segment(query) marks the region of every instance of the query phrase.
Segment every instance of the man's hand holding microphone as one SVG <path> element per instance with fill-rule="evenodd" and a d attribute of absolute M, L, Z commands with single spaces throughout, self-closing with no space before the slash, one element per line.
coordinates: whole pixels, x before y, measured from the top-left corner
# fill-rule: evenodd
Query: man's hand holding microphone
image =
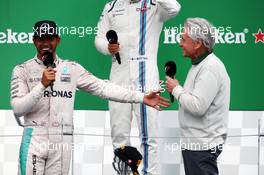
<path fill-rule="evenodd" d="M 56 74 L 56 70 L 53 68 L 56 68 L 56 66 L 54 62 L 54 57 L 52 52 L 48 50 L 43 54 L 42 58 L 43 62 L 43 63 L 46 67 L 46 68 L 43 73 L 41 82 L 42 82 L 43 85 L 47 88 L 49 86 L 51 87 L 51 91 L 53 91 L 53 84 L 55 80 Z"/>
<path fill-rule="evenodd" d="M 120 44 L 119 43 L 113 44 L 109 43 L 108 46 L 108 51 L 113 55 L 117 54 L 120 50 L 119 46 Z"/>
<path fill-rule="evenodd" d="M 166 90 L 170 93 L 172 93 L 173 89 L 179 85 L 179 84 L 178 80 L 174 78 L 175 79 L 170 78 L 172 77 L 166 76 Z"/>
<path fill-rule="evenodd" d="M 55 81 L 56 71 L 57 70 L 55 70 L 51 67 L 49 67 L 45 69 L 43 73 L 41 83 L 42 81 L 42 83 L 46 88 Z"/>
<path fill-rule="evenodd" d="M 117 33 L 113 30 L 110 30 L 106 33 L 106 37 L 109 43 L 108 46 L 108 51 L 113 55 L 114 55 L 119 65 L 120 63 L 121 65 L 121 60 L 119 52 L 120 50 Z"/>

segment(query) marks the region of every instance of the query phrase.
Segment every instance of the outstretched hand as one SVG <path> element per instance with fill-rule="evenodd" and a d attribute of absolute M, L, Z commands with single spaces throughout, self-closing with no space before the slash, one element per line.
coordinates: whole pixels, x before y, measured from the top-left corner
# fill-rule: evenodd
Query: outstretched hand
<path fill-rule="evenodd" d="M 145 95 L 143 101 L 143 103 L 160 111 L 163 109 L 160 107 L 166 108 L 170 106 L 169 101 L 169 100 L 163 97 L 159 96 L 159 93 L 162 91 L 160 90 L 156 91 L 152 91 L 148 94 Z"/>

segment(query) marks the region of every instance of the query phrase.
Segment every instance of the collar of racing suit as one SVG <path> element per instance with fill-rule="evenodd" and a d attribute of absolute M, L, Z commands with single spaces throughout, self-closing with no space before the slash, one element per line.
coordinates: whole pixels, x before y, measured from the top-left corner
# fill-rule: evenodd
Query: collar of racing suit
<path fill-rule="evenodd" d="M 130 3 L 136 3 L 140 1 L 141 0 L 130 0 Z"/>
<path fill-rule="evenodd" d="M 34 58 L 34 60 L 38 63 L 42 65 L 44 65 L 42 60 L 38 59 L 37 54 L 36 54 Z M 57 66 L 59 62 L 59 58 L 58 55 L 56 55 L 55 59 L 55 63 Z"/>

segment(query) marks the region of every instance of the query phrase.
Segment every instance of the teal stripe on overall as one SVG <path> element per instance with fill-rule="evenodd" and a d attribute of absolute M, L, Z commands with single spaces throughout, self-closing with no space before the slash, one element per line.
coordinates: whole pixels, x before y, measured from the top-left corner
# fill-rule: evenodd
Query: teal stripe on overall
<path fill-rule="evenodd" d="M 19 156 L 20 166 L 21 175 L 26 175 L 27 162 L 28 152 L 32 136 L 33 130 L 33 128 L 25 128 L 24 131 L 22 141 L 20 148 L 20 152 Z"/>

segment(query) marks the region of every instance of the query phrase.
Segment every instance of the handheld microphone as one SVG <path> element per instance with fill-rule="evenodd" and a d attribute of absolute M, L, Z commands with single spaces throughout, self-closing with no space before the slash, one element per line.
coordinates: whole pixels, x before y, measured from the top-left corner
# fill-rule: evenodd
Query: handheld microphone
<path fill-rule="evenodd" d="M 167 63 L 166 61 L 165 68 L 165 74 L 170 77 L 173 78 L 174 78 L 175 74 L 176 76 L 177 68 L 176 63 L 172 61 L 168 61 Z M 170 99 L 172 104 L 174 102 L 174 98 L 171 92 L 170 95 Z"/>
<path fill-rule="evenodd" d="M 53 54 L 49 51 L 48 50 L 44 53 L 43 58 L 44 58 L 43 63 L 48 69 L 48 67 L 55 68 L 56 68 L 56 64 L 54 62 Z M 51 91 L 53 91 L 53 85 L 54 81 L 53 80 L 50 84 Z"/>
<path fill-rule="evenodd" d="M 117 44 L 118 42 L 118 38 L 117 34 L 114 30 L 110 30 L 106 33 L 106 37 L 109 43 L 112 44 Z M 119 64 L 121 64 L 121 60 L 120 55 L 119 53 L 116 53 L 115 56 L 116 59 Z"/>

